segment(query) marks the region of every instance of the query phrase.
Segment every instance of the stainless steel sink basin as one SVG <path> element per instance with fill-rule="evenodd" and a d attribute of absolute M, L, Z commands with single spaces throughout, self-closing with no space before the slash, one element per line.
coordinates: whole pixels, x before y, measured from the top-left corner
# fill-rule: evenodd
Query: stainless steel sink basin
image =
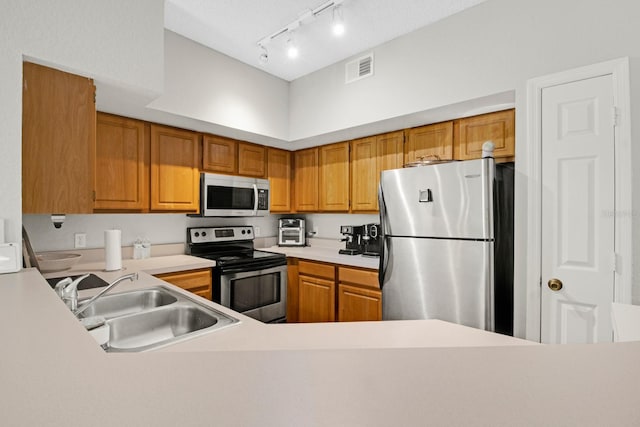
<path fill-rule="evenodd" d="M 209 308 L 205 308 L 183 303 L 172 305 L 128 316 L 118 317 L 107 322 L 110 326 L 110 337 L 108 351 L 114 352 L 135 351 L 141 351 L 174 342 L 180 338 L 188 335 L 193 337 L 196 332 L 204 332 L 234 323 L 235 319 Z"/>
<path fill-rule="evenodd" d="M 238 323 L 239 320 L 198 301 L 196 297 L 192 298 L 162 286 L 148 288 L 103 296 L 84 312 L 82 317 L 99 316 L 104 317 L 109 328 L 109 344 L 103 347 L 108 352 L 136 352 L 148 350 L 175 343 Z"/>
<path fill-rule="evenodd" d="M 158 287 L 150 288 L 102 296 L 83 312 L 79 317 L 84 317 L 101 316 L 107 319 L 140 312 L 153 308 L 163 306 L 177 302 L 177 298 L 171 294 L 164 288 Z M 78 305 L 82 305 L 85 300 L 80 300 Z"/>

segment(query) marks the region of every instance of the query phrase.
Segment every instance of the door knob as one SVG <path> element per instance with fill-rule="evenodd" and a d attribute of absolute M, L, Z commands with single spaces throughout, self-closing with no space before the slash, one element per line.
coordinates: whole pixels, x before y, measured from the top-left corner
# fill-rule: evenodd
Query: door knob
<path fill-rule="evenodd" d="M 562 289 L 563 288 L 563 284 L 561 280 L 555 278 L 548 280 L 548 287 L 553 291 L 558 291 Z"/>

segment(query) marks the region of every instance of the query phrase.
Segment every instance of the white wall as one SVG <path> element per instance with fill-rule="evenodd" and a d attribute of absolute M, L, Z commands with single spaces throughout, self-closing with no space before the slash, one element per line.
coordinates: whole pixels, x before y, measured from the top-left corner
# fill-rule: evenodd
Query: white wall
<path fill-rule="evenodd" d="M 341 225 L 361 225 L 371 223 L 379 223 L 379 215 L 351 214 L 272 215 L 259 218 L 193 218 L 183 214 L 114 214 L 68 215 L 60 230 L 53 227 L 50 215 L 23 215 L 23 224 L 29 235 L 32 244 L 36 252 L 74 249 L 74 233 L 87 233 L 87 248 L 104 248 L 104 230 L 114 228 L 122 230 L 122 246 L 130 246 L 137 237 L 148 238 L 152 244 L 184 243 L 186 239 L 186 227 L 209 226 L 252 225 L 260 229 L 256 237 L 277 237 L 278 219 L 282 217 L 305 217 L 308 232 L 317 229 L 316 238 L 341 240 L 342 236 L 339 232 Z"/>
<path fill-rule="evenodd" d="M 340 225 L 361 225 L 380 222 L 379 215 L 357 214 L 307 214 L 302 216 L 306 219 L 306 231 L 317 231 L 315 237 L 329 239 L 340 239 L 343 237 L 340 233 Z"/>
<path fill-rule="evenodd" d="M 74 248 L 74 233 L 87 233 L 87 248 L 104 248 L 104 229 L 122 229 L 122 246 L 131 246 L 137 237 L 148 238 L 151 244 L 182 243 L 186 241 L 186 227 L 211 226 L 252 225 L 259 228 L 259 234 L 256 228 L 256 237 L 272 237 L 277 236 L 277 222 L 278 216 L 274 215 L 258 218 L 192 218 L 182 214 L 95 214 L 91 215 L 67 215 L 65 221 L 60 229 L 54 228 L 49 215 L 24 215 L 23 220 L 24 226 L 28 233 L 33 247 L 36 252 L 59 250 L 65 250 Z"/>
<path fill-rule="evenodd" d="M 14 1 L 0 0 L 0 51 L 2 55 L 0 62 L 0 150 L 0 192 L 2 199 L 0 206 L 0 217 L 6 221 L 6 237 L 8 241 L 21 241 L 21 157 L 22 65 L 23 57 L 71 72 L 108 82 L 115 86 L 124 86 L 147 97 L 159 94 L 163 85 L 163 3 L 155 0 L 142 0 L 134 2 L 122 0 L 103 1 L 95 0 L 66 0 L 50 1 L 28 0 Z"/>
<path fill-rule="evenodd" d="M 295 141 L 342 129 L 441 107 L 472 99 L 521 88 L 528 78 L 618 57 L 639 55 L 640 47 L 636 42 L 640 32 L 637 21 L 640 16 L 640 3 L 634 0 L 618 0 L 615 5 L 599 0 L 490 0 L 453 16 L 372 49 L 375 60 L 375 76 L 349 84 L 344 84 L 344 61 L 293 81 L 290 90 L 290 139 Z"/>
<path fill-rule="evenodd" d="M 170 31 L 166 31 L 165 44 L 165 91 L 161 96 L 149 104 L 150 108 L 249 133 L 287 141 L 289 132 L 288 82 L 268 74 L 183 37 Z"/>

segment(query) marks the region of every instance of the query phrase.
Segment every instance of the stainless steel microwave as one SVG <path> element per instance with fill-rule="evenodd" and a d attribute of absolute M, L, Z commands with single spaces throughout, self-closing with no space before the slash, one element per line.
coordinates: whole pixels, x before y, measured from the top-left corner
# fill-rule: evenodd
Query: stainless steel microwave
<path fill-rule="evenodd" d="M 245 177 L 232 176 L 206 173 L 202 173 L 200 181 L 200 215 L 207 217 L 248 217 L 265 216 L 269 214 L 270 189 L 268 180 Z"/>

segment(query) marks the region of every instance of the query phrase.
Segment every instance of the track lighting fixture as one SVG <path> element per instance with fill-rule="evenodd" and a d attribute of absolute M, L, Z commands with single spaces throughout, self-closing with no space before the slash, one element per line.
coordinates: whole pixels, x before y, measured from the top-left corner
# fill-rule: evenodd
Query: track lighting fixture
<path fill-rule="evenodd" d="M 333 15 L 332 22 L 332 31 L 337 36 L 343 35 L 345 31 L 343 12 L 341 5 L 344 0 L 330 0 L 311 10 L 304 11 L 303 13 L 299 14 L 300 18 L 292 22 L 286 26 L 259 40 L 257 44 L 261 50 L 259 58 L 261 64 L 266 64 L 268 61 L 267 45 L 277 38 L 283 35 L 287 35 L 286 42 L 286 51 L 289 58 L 296 58 L 299 54 L 298 47 L 293 33 L 303 24 L 305 25 L 324 12 L 331 10 Z"/>
<path fill-rule="evenodd" d="M 259 45 L 260 49 L 261 49 L 261 53 L 259 57 L 259 59 L 260 63 L 264 65 L 265 64 L 268 62 L 268 52 L 266 47 L 262 45 Z"/>

